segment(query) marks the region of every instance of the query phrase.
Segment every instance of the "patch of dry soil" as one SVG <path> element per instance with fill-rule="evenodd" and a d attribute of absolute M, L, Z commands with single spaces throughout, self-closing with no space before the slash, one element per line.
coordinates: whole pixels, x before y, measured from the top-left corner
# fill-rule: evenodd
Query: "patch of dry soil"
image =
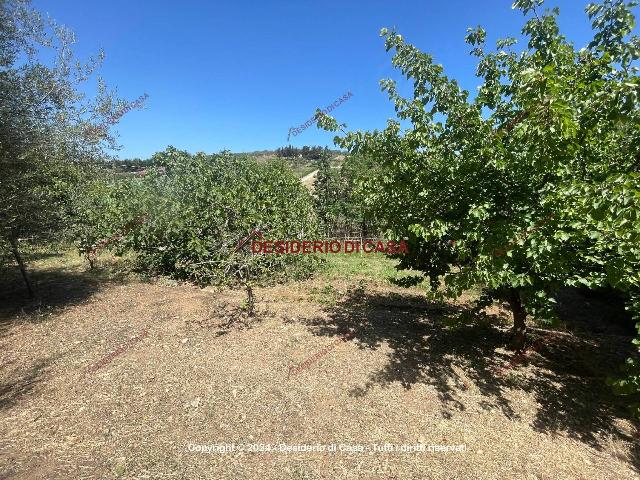
<path fill-rule="evenodd" d="M 259 290 L 259 317 L 225 330 L 220 328 L 243 298 L 242 292 L 137 283 L 106 284 L 82 300 L 47 312 L 18 314 L 6 319 L 0 342 L 0 478 L 5 479 L 161 479 L 273 478 L 462 479 L 638 479 L 638 430 L 601 385 L 603 361 L 617 359 L 616 353 L 597 354 L 606 343 L 615 352 L 617 338 L 579 338 L 568 334 L 532 352 L 509 373 L 498 378 L 491 372 L 507 363 L 511 355 L 500 347 L 507 334 L 491 322 L 468 325 L 457 320 L 458 306 L 433 306 L 407 290 L 371 284 L 361 289 L 347 283 L 333 285 L 338 296 L 332 306 L 322 306 L 310 292 L 317 280 Z M 257 452 L 205 453 L 194 451 L 196 444 L 401 444 L 466 445 L 462 452 Z M 290 377 L 290 367 L 306 363 L 305 367 Z M 89 368 L 109 356 L 109 360 L 92 372 Z"/>

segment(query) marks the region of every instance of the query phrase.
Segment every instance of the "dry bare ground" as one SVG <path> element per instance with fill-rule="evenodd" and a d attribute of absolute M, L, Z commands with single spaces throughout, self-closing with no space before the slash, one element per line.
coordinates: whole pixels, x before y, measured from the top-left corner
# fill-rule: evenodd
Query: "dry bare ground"
<path fill-rule="evenodd" d="M 464 304 L 437 305 L 427 302 L 418 289 L 403 289 L 369 279 L 331 280 L 322 277 L 258 291 L 259 315 L 253 320 L 223 328 L 244 296 L 239 292 L 204 289 L 158 281 L 100 279 L 76 265 L 63 269 L 39 269 L 41 301 L 29 303 L 8 294 L 2 298 L 0 345 L 0 478 L 5 479 L 174 479 L 263 478 L 302 479 L 338 478 L 393 479 L 637 479 L 640 466 L 637 424 L 628 419 L 621 400 L 612 396 L 602 382 L 628 351 L 628 338 L 609 335 L 582 336 L 564 332 L 550 338 L 499 376 L 495 369 L 507 366 L 512 355 L 500 347 L 507 341 L 502 312 L 495 308 L 484 321 L 466 322 Z M 204 453 L 195 450 L 197 444 L 323 444 L 466 445 L 461 452 L 256 452 Z M 546 334 L 537 329 L 534 339 Z"/>
<path fill-rule="evenodd" d="M 317 169 L 307 175 L 301 178 L 300 180 L 302 184 L 306 187 L 310 189 L 313 189 L 313 185 L 315 181 L 318 171 Z"/>

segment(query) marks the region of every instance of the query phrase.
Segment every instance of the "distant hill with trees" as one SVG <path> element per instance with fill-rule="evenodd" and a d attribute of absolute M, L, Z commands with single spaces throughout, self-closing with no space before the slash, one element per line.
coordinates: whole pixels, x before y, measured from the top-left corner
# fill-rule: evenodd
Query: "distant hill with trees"
<path fill-rule="evenodd" d="M 334 166 L 340 165 L 343 161 L 345 152 L 339 150 L 329 149 L 328 147 L 314 146 L 292 147 L 291 145 L 273 150 L 264 150 L 248 152 L 223 152 L 232 156 L 249 158 L 258 162 L 270 160 L 278 158 L 285 160 L 298 177 L 302 177 L 317 168 L 317 161 L 325 158 Z M 134 157 L 135 158 L 113 159 L 108 162 L 111 169 L 118 173 L 126 173 L 139 174 L 154 166 L 153 157 L 145 159 Z"/>

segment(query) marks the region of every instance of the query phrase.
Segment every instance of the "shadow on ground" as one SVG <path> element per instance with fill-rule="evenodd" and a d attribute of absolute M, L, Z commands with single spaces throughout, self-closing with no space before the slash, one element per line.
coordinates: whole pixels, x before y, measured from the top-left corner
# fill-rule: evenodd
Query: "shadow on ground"
<path fill-rule="evenodd" d="M 94 294 L 108 285 L 115 283 L 121 283 L 123 279 L 115 276 L 106 270 L 93 270 L 87 271 L 57 267 L 46 269 L 42 268 L 30 271 L 30 276 L 34 289 L 34 298 L 29 298 L 25 285 L 17 270 L 4 269 L 0 276 L 0 336 L 14 322 L 18 320 L 33 322 L 43 321 L 57 310 L 84 302 Z"/>
<path fill-rule="evenodd" d="M 514 358 L 513 354 L 501 348 L 507 343 L 509 333 L 496 317 L 472 318 L 469 311 L 461 307 L 429 303 L 422 296 L 366 293 L 363 288 L 351 289 L 342 300 L 326 310 L 328 317 L 308 320 L 308 326 L 315 335 L 342 336 L 346 334 L 363 349 L 377 349 L 384 343 L 390 350 L 387 364 L 381 369 L 371 374 L 365 386 L 350 392 L 355 396 L 364 396 L 373 388 L 399 382 L 406 390 L 419 383 L 435 386 L 441 405 L 443 418 L 465 410 L 464 391 L 475 387 L 482 396 L 481 407 L 498 409 L 512 420 L 522 420 L 507 397 L 511 389 L 525 390 L 533 396 L 538 406 L 532 428 L 549 433 L 563 433 L 597 448 L 601 447 L 602 434 L 608 434 L 636 446 L 629 463 L 640 469 L 640 448 L 637 437 L 638 424 L 635 438 L 622 431 L 614 420 L 620 418 L 629 418 L 628 399 L 614 396 L 605 382 L 606 376 L 618 374 L 617 369 L 632 350 L 629 337 L 596 335 L 586 336 L 534 329 L 530 334 L 532 345 L 524 355 Z"/>
<path fill-rule="evenodd" d="M 45 369 L 56 361 L 62 355 L 54 356 L 41 359 L 27 369 L 15 369 L 7 375 L 11 380 L 0 384 L 0 411 L 7 409 L 17 404 L 20 398 L 31 393 L 39 383 L 45 380 L 44 376 Z M 3 369 L 7 368 L 9 361 L 2 365 Z"/>

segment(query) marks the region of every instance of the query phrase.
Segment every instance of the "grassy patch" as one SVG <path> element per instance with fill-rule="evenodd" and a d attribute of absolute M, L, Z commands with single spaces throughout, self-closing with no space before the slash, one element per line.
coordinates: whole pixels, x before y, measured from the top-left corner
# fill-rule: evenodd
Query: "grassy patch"
<path fill-rule="evenodd" d="M 327 260 L 322 271 L 323 275 L 329 280 L 342 279 L 364 279 L 389 284 L 399 285 L 405 283 L 413 285 L 410 286 L 418 286 L 422 285 L 422 280 L 416 285 L 411 280 L 421 274 L 419 272 L 411 270 L 396 270 L 399 260 L 387 258 L 384 254 L 376 253 L 366 254 L 361 253 L 357 254 L 335 254 L 327 255 Z"/>

